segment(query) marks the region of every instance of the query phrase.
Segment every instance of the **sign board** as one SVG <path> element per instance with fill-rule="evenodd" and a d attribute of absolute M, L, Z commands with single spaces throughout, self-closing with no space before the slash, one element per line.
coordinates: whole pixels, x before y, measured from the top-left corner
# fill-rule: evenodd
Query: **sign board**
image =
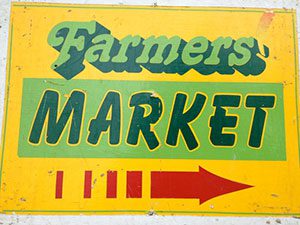
<path fill-rule="evenodd" d="M 294 11 L 282 9 L 200 8 L 147 7 L 12 3 L 3 136 L 0 190 L 0 208 L 3 213 L 56 214 L 145 214 L 236 215 L 300 215 L 300 177 L 298 123 L 297 52 Z"/>

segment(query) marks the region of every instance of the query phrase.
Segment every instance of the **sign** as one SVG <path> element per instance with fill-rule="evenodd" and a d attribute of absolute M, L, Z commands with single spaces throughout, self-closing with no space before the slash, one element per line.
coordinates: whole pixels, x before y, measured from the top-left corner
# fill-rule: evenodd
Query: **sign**
<path fill-rule="evenodd" d="M 0 207 L 3 213 L 56 214 L 132 214 L 249 215 L 300 215 L 300 177 L 298 123 L 298 89 L 297 40 L 295 32 L 295 11 L 281 9 L 195 8 L 44 4 L 36 3 L 12 3 L 3 136 L 0 188 Z"/>

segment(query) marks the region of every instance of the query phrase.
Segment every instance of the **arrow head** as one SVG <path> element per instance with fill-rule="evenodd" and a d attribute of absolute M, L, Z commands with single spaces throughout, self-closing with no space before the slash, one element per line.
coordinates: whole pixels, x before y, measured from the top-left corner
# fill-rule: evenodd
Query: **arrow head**
<path fill-rule="evenodd" d="M 245 189 L 253 187 L 253 186 L 248 185 L 229 180 L 216 175 L 210 172 L 199 166 L 199 170 L 198 175 L 199 179 L 197 179 L 196 184 L 199 188 L 199 198 L 200 204 L 202 204 L 207 201 L 218 196 Z"/>

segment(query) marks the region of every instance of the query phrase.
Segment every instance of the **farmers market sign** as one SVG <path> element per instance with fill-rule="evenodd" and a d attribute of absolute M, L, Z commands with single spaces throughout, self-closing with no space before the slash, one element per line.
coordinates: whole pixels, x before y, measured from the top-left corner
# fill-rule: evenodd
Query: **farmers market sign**
<path fill-rule="evenodd" d="M 198 8 L 122 7 L 25 3 L 13 3 L 10 32 L 7 81 L 7 91 L 3 137 L 0 188 L 2 212 L 66 214 L 75 213 L 127 213 L 189 214 L 198 215 L 217 214 L 300 215 L 299 192 L 295 187 L 300 184 L 297 91 L 297 56 L 294 11 L 286 10 Z"/>

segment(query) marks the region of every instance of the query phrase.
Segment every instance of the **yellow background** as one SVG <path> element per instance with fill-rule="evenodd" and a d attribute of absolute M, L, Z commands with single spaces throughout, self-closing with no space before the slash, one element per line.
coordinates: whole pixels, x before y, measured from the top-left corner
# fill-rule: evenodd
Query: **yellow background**
<path fill-rule="evenodd" d="M 264 27 L 261 20 L 264 13 L 270 13 L 262 9 L 206 8 L 124 7 L 126 6 L 57 5 L 13 3 L 11 17 L 10 47 L 7 71 L 7 87 L 2 150 L 0 206 L 2 212 L 63 214 L 96 213 L 106 214 L 121 213 L 145 213 L 151 209 L 158 213 L 209 215 L 223 214 L 254 215 L 300 215 L 300 178 L 296 97 L 297 67 L 295 35 L 295 12 L 286 10 L 273 10 L 274 15 L 270 26 Z M 222 36 L 230 36 L 234 39 L 251 36 L 270 48 L 270 57 L 266 59 L 267 67 L 261 75 L 246 77 L 237 72 L 231 76 L 223 76 L 217 73 L 209 76 L 202 76 L 198 72 L 191 70 L 184 75 L 153 75 L 145 69 L 141 74 L 113 73 L 103 74 L 92 66 L 85 62 L 86 69 L 73 79 L 141 80 L 228 82 L 272 82 L 284 84 L 284 102 L 287 161 L 259 161 L 152 159 L 75 159 L 21 158 L 17 157 L 22 91 L 22 78 L 59 78 L 58 74 L 49 68 L 59 53 L 47 44 L 48 33 L 55 25 L 63 21 L 90 21 L 95 20 L 111 30 L 113 36 L 120 39 L 130 34 L 137 34 L 144 37 L 165 35 L 169 37 L 176 35 L 187 41 L 196 36 L 206 36 L 210 41 Z M 150 171 L 164 170 L 169 171 L 198 171 L 198 165 L 224 178 L 255 186 L 252 188 L 224 195 L 210 200 L 200 206 L 198 199 L 150 199 Z M 126 199 L 126 170 L 143 170 L 143 199 Z M 118 170 L 118 199 L 106 199 L 106 170 Z M 93 170 L 93 186 L 91 199 L 83 199 L 84 170 Z M 55 199 L 55 173 L 58 169 L 64 171 L 63 199 Z"/>

